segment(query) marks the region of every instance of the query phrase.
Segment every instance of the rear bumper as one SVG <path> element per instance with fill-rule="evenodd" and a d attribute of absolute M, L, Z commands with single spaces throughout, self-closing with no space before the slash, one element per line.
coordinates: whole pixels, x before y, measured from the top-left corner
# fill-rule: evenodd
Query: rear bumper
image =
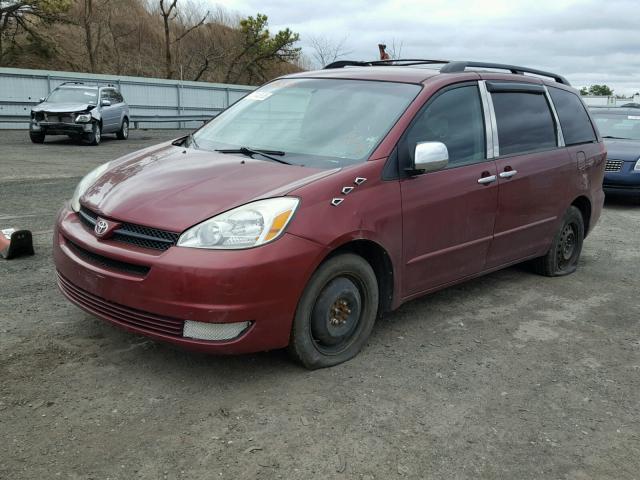
<path fill-rule="evenodd" d="M 126 330 L 194 350 L 215 353 L 235 354 L 282 348 L 288 344 L 291 326 L 299 298 L 309 277 L 325 253 L 325 248 L 311 241 L 287 234 L 273 243 L 254 249 L 231 251 L 220 251 L 173 247 L 161 253 L 108 240 L 99 240 L 79 221 L 75 212 L 62 208 L 55 227 L 53 251 L 60 289 L 69 300 L 85 310 Z M 236 338 L 223 341 L 209 341 L 187 338 L 182 335 L 184 320 L 212 323 L 252 322 L 250 326 Z M 145 271 L 121 269 L 120 264 L 150 267 Z M 97 256 L 107 258 L 108 262 L 95 262 Z M 82 255 L 77 252 L 88 252 L 92 255 Z"/>

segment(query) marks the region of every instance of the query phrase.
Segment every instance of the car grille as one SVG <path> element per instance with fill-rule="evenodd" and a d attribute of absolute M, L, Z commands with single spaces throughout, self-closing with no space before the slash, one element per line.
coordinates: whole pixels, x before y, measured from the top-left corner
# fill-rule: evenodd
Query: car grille
<path fill-rule="evenodd" d="M 146 332 L 155 333 L 182 338 L 184 320 L 161 316 L 113 303 L 92 294 L 74 285 L 66 279 L 58 272 L 58 283 L 59 287 L 64 294 L 75 303 L 92 313 L 101 315 L 116 323 L 132 327 Z"/>
<path fill-rule="evenodd" d="M 619 160 L 607 160 L 605 168 L 605 172 L 619 172 L 622 168 L 624 162 Z"/>
<path fill-rule="evenodd" d="M 74 115 L 69 113 L 53 114 L 45 113 L 44 116 L 46 121 L 54 123 L 74 123 Z"/>
<path fill-rule="evenodd" d="M 73 253 L 87 262 L 107 269 L 119 271 L 140 276 L 144 276 L 150 271 L 150 267 L 142 265 L 134 264 L 117 260 L 86 250 L 65 237 L 66 244 Z"/>
<path fill-rule="evenodd" d="M 132 244 L 144 248 L 164 251 L 176 244 L 180 234 L 144 226 L 128 223 L 122 223 L 114 232 L 112 240 Z M 84 225 L 93 231 L 98 215 L 94 212 L 82 206 L 79 213 L 80 219 Z"/>

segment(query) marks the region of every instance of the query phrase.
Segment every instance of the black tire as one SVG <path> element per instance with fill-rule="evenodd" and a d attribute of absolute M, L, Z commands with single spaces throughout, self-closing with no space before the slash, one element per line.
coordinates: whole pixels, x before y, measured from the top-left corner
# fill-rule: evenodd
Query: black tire
<path fill-rule="evenodd" d="M 30 138 L 33 143 L 40 144 L 44 143 L 45 139 L 45 134 L 41 133 L 36 133 L 30 132 L 29 137 L 30 135 Z"/>
<path fill-rule="evenodd" d="M 84 142 L 90 145 L 96 146 L 100 144 L 101 140 L 101 125 L 98 123 L 93 123 L 93 130 L 91 133 L 87 134 L 83 137 Z"/>
<path fill-rule="evenodd" d="M 120 140 L 125 140 L 128 138 L 129 132 L 129 122 L 127 118 L 125 118 L 122 123 L 121 128 L 116 134 L 117 138 Z"/>
<path fill-rule="evenodd" d="M 546 255 L 533 260 L 532 265 L 536 272 L 542 275 L 551 277 L 567 275 L 572 273 L 576 270 L 581 252 L 584 238 L 584 221 L 580 210 L 572 205 L 565 213 L 563 220 L 550 248 Z"/>
<path fill-rule="evenodd" d="M 315 369 L 333 366 L 349 360 L 359 353 L 371 333 L 377 316 L 379 292 L 377 279 L 373 270 L 368 262 L 358 255 L 348 253 L 335 256 L 324 262 L 312 276 L 304 291 L 298 304 L 293 324 L 289 347 L 289 351 L 293 358 L 309 369 Z"/>

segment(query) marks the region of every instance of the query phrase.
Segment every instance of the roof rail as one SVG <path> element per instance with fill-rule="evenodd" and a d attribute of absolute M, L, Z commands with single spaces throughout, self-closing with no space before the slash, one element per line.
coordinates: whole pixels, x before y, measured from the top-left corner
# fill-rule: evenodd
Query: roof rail
<path fill-rule="evenodd" d="M 564 77 L 558 74 L 526 67 L 495 63 L 467 61 L 457 61 L 426 59 L 393 59 L 389 60 L 363 61 L 343 60 L 339 60 L 326 65 L 323 69 L 330 69 L 343 68 L 349 66 L 407 66 L 433 64 L 445 64 L 440 70 L 441 73 L 457 73 L 464 72 L 466 68 L 470 67 L 477 68 L 486 68 L 506 70 L 510 71 L 511 73 L 523 75 L 527 73 L 548 77 L 553 79 L 557 82 L 565 85 L 570 86 L 569 81 Z"/>
<path fill-rule="evenodd" d="M 469 61 L 458 61 L 454 62 L 450 62 L 443 66 L 440 70 L 441 73 L 455 73 L 464 72 L 467 67 L 496 69 L 507 70 L 514 74 L 524 75 L 524 73 L 529 73 L 552 78 L 557 82 L 565 85 L 570 86 L 569 81 L 564 77 L 555 73 L 518 66 L 505 64 Z"/>
<path fill-rule="evenodd" d="M 448 60 L 418 59 L 391 59 L 387 60 L 365 61 L 340 60 L 333 62 L 325 66 L 324 69 L 342 68 L 348 66 L 405 66 L 429 64 L 437 64 L 448 63 Z"/>
<path fill-rule="evenodd" d="M 79 85 L 84 85 L 85 83 L 81 81 L 64 81 L 66 82 L 62 82 L 59 86 L 72 84 Z"/>

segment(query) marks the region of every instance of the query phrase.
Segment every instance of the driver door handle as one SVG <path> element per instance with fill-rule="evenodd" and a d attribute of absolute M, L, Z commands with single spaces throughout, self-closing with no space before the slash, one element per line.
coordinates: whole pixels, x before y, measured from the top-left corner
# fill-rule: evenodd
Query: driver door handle
<path fill-rule="evenodd" d="M 480 184 L 489 184 L 495 182 L 497 178 L 496 175 L 488 175 L 490 176 L 485 176 L 478 179 L 477 182 Z"/>
<path fill-rule="evenodd" d="M 514 176 L 518 173 L 517 170 L 510 170 L 502 172 L 499 175 L 500 178 L 510 178 Z"/>

